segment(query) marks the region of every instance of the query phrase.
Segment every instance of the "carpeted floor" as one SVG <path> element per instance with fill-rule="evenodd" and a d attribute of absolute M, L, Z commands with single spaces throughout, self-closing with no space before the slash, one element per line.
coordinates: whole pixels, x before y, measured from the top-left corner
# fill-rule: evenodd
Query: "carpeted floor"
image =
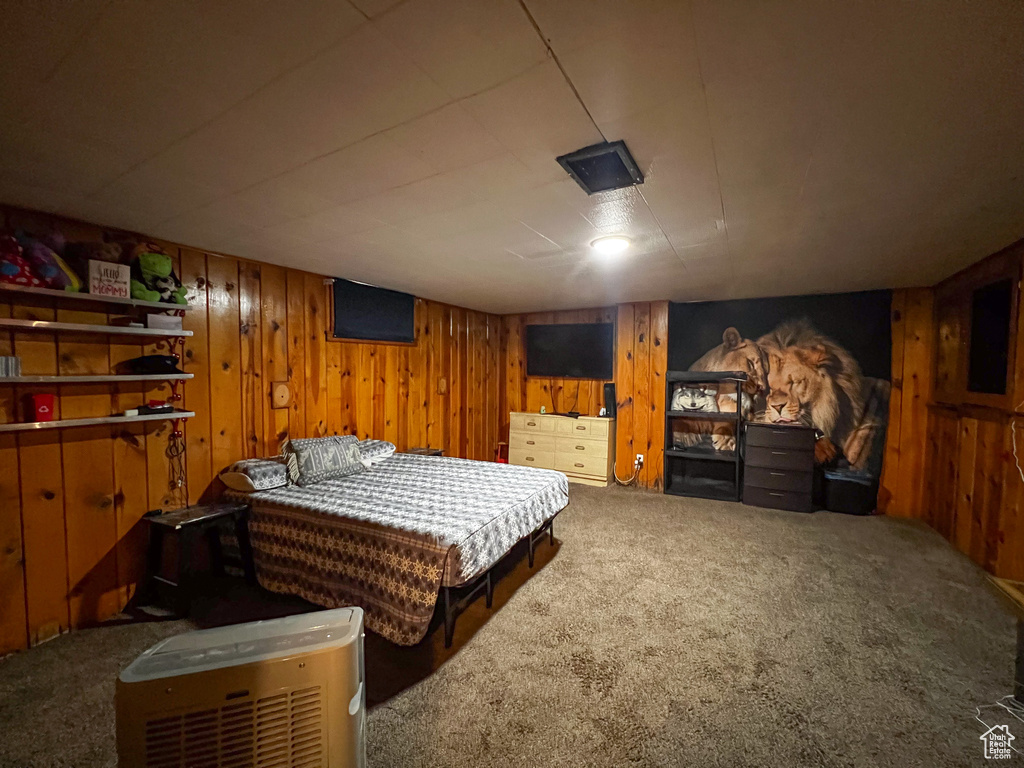
<path fill-rule="evenodd" d="M 975 708 L 1010 693 L 1015 645 L 1012 620 L 984 585 L 982 573 L 923 525 L 894 519 L 787 513 L 620 489 L 573 487 L 572 504 L 556 521 L 557 546 L 543 545 L 534 571 L 517 549 L 496 592 L 495 609 L 487 612 L 481 601 L 460 618 L 454 648 L 443 650 L 439 630 L 417 648 L 397 648 L 368 634 L 369 763 L 376 768 L 539 766 L 958 766 L 984 763 Z M 231 584 L 199 606 L 197 622 L 129 623 L 81 631 L 0 661 L 0 766 L 114 766 L 113 680 L 120 669 L 156 640 L 184 629 L 309 609 L 303 602 L 261 594 Z"/>

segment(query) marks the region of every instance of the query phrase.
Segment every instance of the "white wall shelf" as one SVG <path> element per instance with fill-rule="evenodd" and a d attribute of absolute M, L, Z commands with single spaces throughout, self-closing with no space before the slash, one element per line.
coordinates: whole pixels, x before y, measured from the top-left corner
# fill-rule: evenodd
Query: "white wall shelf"
<path fill-rule="evenodd" d="M 180 330 L 172 330 L 78 323 L 0 318 L 0 329 L 7 328 L 20 331 L 64 332 L 73 332 L 96 333 L 110 335 L 154 337 L 166 338 L 171 337 L 189 337 L 193 335 L 192 331 Z"/>
<path fill-rule="evenodd" d="M 176 411 L 169 414 L 152 414 L 132 416 L 115 415 L 102 417 L 66 419 L 44 422 L 13 423 L 0 425 L 0 433 L 47 430 L 80 427 L 123 424 L 141 422 L 174 420 L 194 417 L 196 413 L 189 411 Z"/>
<path fill-rule="evenodd" d="M 108 297 L 79 292 L 69 292 L 61 290 L 29 287 L 13 284 L 0 284 L 0 293 L 6 293 L 50 299 L 89 302 L 96 304 L 104 304 L 114 306 L 122 306 L 132 308 L 142 308 L 168 311 L 175 310 L 181 310 L 188 311 L 191 307 L 187 305 L 172 304 L 163 302 L 153 302 L 127 298 Z"/>
<path fill-rule="evenodd" d="M 115 374 L 105 375 L 36 375 L 8 377 L 0 377 L 0 384 L 78 384 L 162 381 L 172 381 L 192 379 L 194 375 L 186 373 L 168 374 L 144 375 L 129 374 L 119 375 Z"/>

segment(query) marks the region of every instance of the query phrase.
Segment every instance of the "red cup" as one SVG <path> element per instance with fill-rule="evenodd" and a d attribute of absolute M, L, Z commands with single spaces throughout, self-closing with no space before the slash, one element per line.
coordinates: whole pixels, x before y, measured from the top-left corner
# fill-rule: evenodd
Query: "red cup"
<path fill-rule="evenodd" d="M 51 394 L 35 394 L 31 396 L 31 400 L 33 421 L 38 422 L 49 422 L 54 420 L 55 395 Z"/>

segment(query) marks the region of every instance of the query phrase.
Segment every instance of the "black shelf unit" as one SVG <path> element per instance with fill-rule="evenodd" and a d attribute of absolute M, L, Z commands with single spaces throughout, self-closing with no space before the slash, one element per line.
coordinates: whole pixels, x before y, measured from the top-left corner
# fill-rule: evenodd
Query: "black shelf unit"
<path fill-rule="evenodd" d="M 664 465 L 664 494 L 732 501 L 739 501 L 741 497 L 742 453 L 740 444 L 743 436 L 742 385 L 747 379 L 747 373 L 738 371 L 708 372 L 686 371 L 668 371 L 666 378 L 666 411 Z M 677 411 L 670 410 L 674 386 L 679 383 L 702 384 L 714 384 L 720 387 L 731 385 L 735 388 L 737 411 L 732 413 Z M 697 445 L 679 449 L 674 445 L 672 423 L 675 419 L 700 420 L 734 423 L 734 451 L 718 451 L 709 445 Z"/>

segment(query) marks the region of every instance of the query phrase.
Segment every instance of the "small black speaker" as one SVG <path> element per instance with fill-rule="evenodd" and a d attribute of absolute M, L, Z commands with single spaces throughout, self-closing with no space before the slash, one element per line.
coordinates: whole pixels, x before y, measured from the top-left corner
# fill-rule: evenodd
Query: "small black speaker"
<path fill-rule="evenodd" d="M 612 381 L 604 384 L 604 402 L 606 410 L 606 416 L 614 418 L 616 415 L 616 404 L 615 385 Z"/>

